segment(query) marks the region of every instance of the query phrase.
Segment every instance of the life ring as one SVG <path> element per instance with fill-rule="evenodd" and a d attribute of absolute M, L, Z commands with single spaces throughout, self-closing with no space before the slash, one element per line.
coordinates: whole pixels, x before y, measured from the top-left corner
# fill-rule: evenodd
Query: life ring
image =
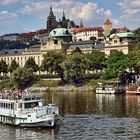
<path fill-rule="evenodd" d="M 140 93 L 140 87 L 138 87 L 137 90 L 138 93 Z"/>

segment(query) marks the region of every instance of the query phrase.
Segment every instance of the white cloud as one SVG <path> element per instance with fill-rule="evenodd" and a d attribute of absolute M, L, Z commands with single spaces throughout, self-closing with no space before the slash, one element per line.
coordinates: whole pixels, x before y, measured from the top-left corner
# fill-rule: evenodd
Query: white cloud
<path fill-rule="evenodd" d="M 95 24 L 99 17 L 101 19 L 102 17 L 102 22 L 106 17 L 110 18 L 112 16 L 112 12 L 108 9 L 101 8 L 96 4 L 98 3 L 90 2 L 84 3 L 79 1 L 69 0 L 48 0 L 45 1 L 41 0 L 43 1 L 34 2 L 25 5 L 24 8 L 21 9 L 21 13 L 24 14 L 33 15 L 45 20 L 49 13 L 49 9 L 50 5 L 52 5 L 54 13 L 54 16 L 55 14 L 57 18 L 61 18 L 63 10 L 65 11 L 65 13 L 66 17 L 79 23 L 81 19 L 88 24 L 93 22 L 94 20 Z M 89 25 L 92 26 L 94 25 Z"/>
<path fill-rule="evenodd" d="M 2 20 L 6 22 L 6 21 L 13 20 L 14 20 L 19 16 L 15 13 L 14 13 L 6 11 L 2 11 L 1 13 L 0 11 L 0 20 Z"/>
<path fill-rule="evenodd" d="M 14 13 L 7 11 L 1 11 L 0 14 L 0 19 L 1 23 L 0 21 L 0 28 L 1 30 L 0 34 L 3 34 L 13 32 L 17 32 L 18 30 L 18 33 L 21 29 L 21 27 L 18 20 L 18 15 L 15 13 Z"/>
<path fill-rule="evenodd" d="M 136 28 L 136 26 L 140 25 L 140 17 L 139 19 L 140 15 L 140 0 L 125 0 L 123 1 L 119 3 L 118 3 L 122 10 L 123 14 L 119 19 L 126 25 L 128 25 L 128 23 L 131 23 L 131 27 L 134 28 Z"/>

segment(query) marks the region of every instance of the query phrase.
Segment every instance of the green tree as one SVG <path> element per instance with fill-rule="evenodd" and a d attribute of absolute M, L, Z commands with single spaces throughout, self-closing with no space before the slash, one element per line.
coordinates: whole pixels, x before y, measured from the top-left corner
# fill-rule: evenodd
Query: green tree
<path fill-rule="evenodd" d="M 71 83 L 78 84 L 82 82 L 83 82 L 85 74 L 85 72 L 88 68 L 88 61 L 85 56 L 84 54 L 79 53 L 76 53 L 69 55 L 62 64 L 62 66 L 64 70 L 64 74 L 65 80 Z"/>
<path fill-rule="evenodd" d="M 12 74 L 10 78 L 10 82 L 14 84 L 14 88 L 18 89 L 19 90 L 23 90 L 30 86 L 34 83 L 34 78 L 33 69 L 29 68 L 24 68 L 18 67 Z"/>
<path fill-rule="evenodd" d="M 105 62 L 106 58 L 105 57 L 105 53 L 98 50 L 92 50 L 92 53 L 88 54 L 87 53 L 87 57 L 89 61 L 89 70 L 102 70 L 105 66 Z"/>
<path fill-rule="evenodd" d="M 24 67 L 28 68 L 32 68 L 33 70 L 33 72 L 37 72 L 39 69 L 39 67 L 36 63 L 34 59 L 35 58 L 29 57 L 24 66 Z"/>
<path fill-rule="evenodd" d="M 131 67 L 133 67 L 138 75 L 140 72 L 140 42 L 138 42 L 137 44 L 136 42 L 134 49 L 133 47 L 133 51 L 132 49 L 128 54 L 128 58 L 129 57 L 131 63 Z"/>
<path fill-rule="evenodd" d="M 16 63 L 15 59 L 13 60 L 12 61 L 8 68 L 8 70 L 11 74 L 16 68 L 18 68 L 19 65 Z"/>
<path fill-rule="evenodd" d="M 7 73 L 8 69 L 8 66 L 4 60 L 1 60 L 0 63 L 0 72 L 3 72 L 4 74 Z"/>
<path fill-rule="evenodd" d="M 42 69 L 51 73 L 55 72 L 56 73 L 57 73 L 59 77 L 60 77 L 62 82 L 65 82 L 64 77 L 64 71 L 62 67 L 61 68 L 61 63 L 64 61 L 65 57 L 66 56 L 62 53 L 55 52 L 51 51 L 51 52 L 46 53 L 48 54 L 44 54 L 42 63 L 41 65 Z"/>
<path fill-rule="evenodd" d="M 121 52 L 116 50 L 114 50 L 109 56 L 106 62 L 107 67 L 105 71 L 102 76 L 103 76 L 103 79 L 107 79 L 114 78 L 118 77 L 119 73 L 123 71 L 130 66 L 130 62 L 127 56 Z"/>
<path fill-rule="evenodd" d="M 78 47 L 76 47 L 71 53 L 71 54 L 78 53 L 76 52 L 81 53 L 82 53 L 81 49 Z"/>

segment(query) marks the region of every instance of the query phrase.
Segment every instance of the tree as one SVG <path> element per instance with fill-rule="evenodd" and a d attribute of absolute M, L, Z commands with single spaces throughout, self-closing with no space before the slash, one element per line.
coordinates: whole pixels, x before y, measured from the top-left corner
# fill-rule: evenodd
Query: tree
<path fill-rule="evenodd" d="M 8 67 L 8 66 L 4 60 L 1 60 L 0 63 L 0 72 L 3 72 L 4 74 L 7 73 Z"/>
<path fill-rule="evenodd" d="M 105 66 L 105 62 L 106 58 L 105 57 L 105 53 L 98 50 L 92 50 L 92 53 L 91 54 L 87 54 L 87 57 L 89 61 L 89 70 L 102 70 Z"/>
<path fill-rule="evenodd" d="M 16 63 L 15 59 L 13 60 L 12 61 L 8 68 L 8 70 L 11 74 L 16 68 L 18 68 L 19 65 Z"/>
<path fill-rule="evenodd" d="M 65 80 L 71 83 L 78 84 L 82 82 L 83 82 L 85 74 L 85 72 L 88 68 L 88 61 L 85 56 L 86 55 L 77 52 L 77 53 L 72 54 L 68 56 L 62 64 L 62 66 L 64 70 L 64 74 Z"/>
<path fill-rule="evenodd" d="M 103 76 L 103 79 L 115 78 L 118 77 L 119 73 L 123 71 L 130 66 L 130 62 L 128 57 L 126 55 L 119 51 L 115 50 L 109 55 L 109 56 L 106 62 L 107 67 L 105 71 L 102 76 Z"/>
<path fill-rule="evenodd" d="M 78 47 L 76 47 L 71 53 L 71 54 L 78 53 L 76 52 L 81 53 L 82 53 L 81 49 Z"/>
<path fill-rule="evenodd" d="M 57 73 L 59 77 L 60 77 L 62 82 L 65 82 L 64 77 L 64 71 L 62 67 L 61 68 L 61 63 L 64 61 L 65 57 L 66 56 L 62 53 L 55 52 L 51 51 L 51 52 L 46 53 L 48 54 L 44 54 L 42 64 L 41 66 L 43 70 L 47 71 L 51 73 L 55 72 L 56 73 Z"/>
<path fill-rule="evenodd" d="M 10 82 L 13 83 L 15 88 L 19 90 L 23 90 L 30 86 L 34 83 L 34 78 L 33 69 L 29 68 L 24 68 L 18 67 L 12 74 L 10 78 Z"/>
<path fill-rule="evenodd" d="M 129 57 L 131 63 L 131 67 L 133 67 L 134 68 L 136 73 L 139 74 L 140 70 L 140 42 L 136 43 L 133 49 L 134 50 L 132 50 L 128 53 L 128 57 Z"/>
<path fill-rule="evenodd" d="M 32 68 L 33 70 L 33 72 L 37 72 L 39 69 L 39 67 L 36 63 L 34 59 L 35 58 L 29 57 L 24 66 L 24 67 L 28 68 Z"/>

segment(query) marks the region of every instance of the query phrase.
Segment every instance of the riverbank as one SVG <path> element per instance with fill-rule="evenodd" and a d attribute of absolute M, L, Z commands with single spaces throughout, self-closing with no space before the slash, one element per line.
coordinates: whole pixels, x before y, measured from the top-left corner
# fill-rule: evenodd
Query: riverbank
<path fill-rule="evenodd" d="M 64 91 L 73 92 L 91 92 L 95 90 L 95 86 L 90 86 L 86 85 L 80 86 L 76 87 L 78 86 L 69 85 L 65 85 L 63 86 L 49 87 L 37 87 L 33 86 L 28 89 L 31 91 L 47 91 L 62 92 L 66 92 Z"/>
<path fill-rule="evenodd" d="M 60 80 L 46 80 L 48 81 L 44 80 L 46 81 L 43 80 L 39 81 L 31 87 L 28 89 L 31 91 L 47 91 L 62 92 L 66 92 L 64 91 L 73 92 L 91 92 L 95 91 L 95 89 L 98 83 L 102 81 L 99 79 L 97 80 L 91 80 L 86 82 L 82 84 L 77 86 L 69 84 L 70 85 L 66 84 L 68 85 L 61 85 Z"/>
<path fill-rule="evenodd" d="M 112 81 L 112 80 L 107 80 L 107 81 L 99 79 L 92 79 L 84 82 L 83 84 L 77 85 L 76 86 L 71 84 L 62 85 L 61 81 L 56 79 L 54 80 L 50 79 L 52 80 L 46 80 L 40 79 L 42 80 L 37 80 L 32 86 L 28 88 L 31 91 L 40 91 L 45 92 L 45 91 L 62 92 L 66 92 L 64 91 L 73 92 L 91 92 L 95 91 L 95 89 L 97 86 L 99 82 L 101 82 L 105 83 L 111 81 Z M 0 82 L 0 90 L 6 90 L 13 89 L 13 85 L 10 84 L 8 79 L 6 80 L 4 80 Z M 113 78 L 113 80 L 113 82 L 114 80 Z"/>

